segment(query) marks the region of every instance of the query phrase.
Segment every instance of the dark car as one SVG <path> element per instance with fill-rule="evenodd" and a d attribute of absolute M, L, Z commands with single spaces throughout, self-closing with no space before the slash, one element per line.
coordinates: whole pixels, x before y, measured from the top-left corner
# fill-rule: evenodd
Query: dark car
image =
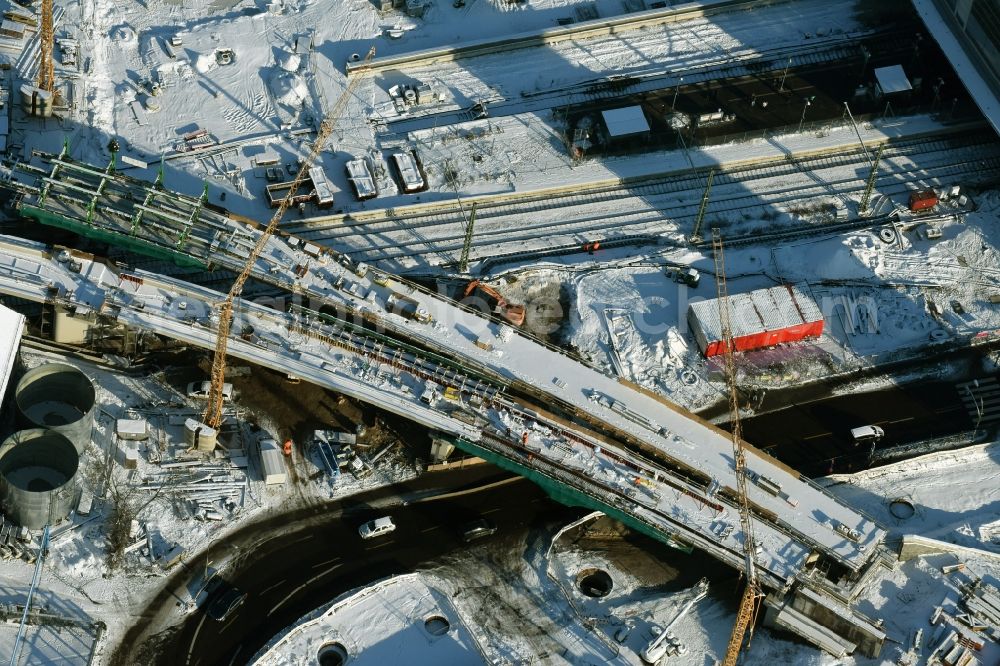
<path fill-rule="evenodd" d="M 209 583 L 208 596 L 209 601 L 206 613 L 212 619 L 221 622 L 225 620 L 245 601 L 247 594 L 220 578 L 215 578 Z"/>
<path fill-rule="evenodd" d="M 489 520 L 481 518 L 470 522 L 465 525 L 462 530 L 462 540 L 466 543 L 492 535 L 497 531 L 496 525 Z"/>

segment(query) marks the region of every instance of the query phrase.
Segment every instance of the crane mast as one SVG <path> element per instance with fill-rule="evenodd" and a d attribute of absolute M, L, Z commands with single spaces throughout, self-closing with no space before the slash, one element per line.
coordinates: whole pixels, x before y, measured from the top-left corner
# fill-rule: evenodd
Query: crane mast
<path fill-rule="evenodd" d="M 716 280 L 724 366 L 729 398 L 731 432 L 741 528 L 743 536 L 745 586 L 723 662 L 723 666 L 735 666 L 745 640 L 752 637 L 753 625 L 762 591 L 756 571 L 755 552 L 755 541 L 747 487 L 747 472 L 739 409 L 739 402 L 736 383 L 736 361 L 726 279 L 723 242 L 718 228 L 712 228 L 712 245 Z"/>
<path fill-rule="evenodd" d="M 54 39 L 53 16 L 53 0 L 42 0 L 41 9 L 41 25 L 39 65 L 37 87 L 50 93 L 55 93 L 54 63 L 53 57 Z"/>
<path fill-rule="evenodd" d="M 310 151 L 292 181 L 288 190 L 268 224 L 260 235 L 249 255 L 243 269 L 234 281 L 225 299 L 220 306 L 216 345 L 212 365 L 208 401 L 202 422 L 217 430 L 222 420 L 223 395 L 227 349 L 232 323 L 235 299 L 239 297 L 256 263 L 287 210 L 291 206 L 298 188 L 305 179 L 311 166 L 322 150 L 333 131 L 335 123 L 345 108 L 362 76 L 351 78 L 332 109 L 326 113 Z M 364 59 L 365 64 L 375 55 L 373 46 Z"/>

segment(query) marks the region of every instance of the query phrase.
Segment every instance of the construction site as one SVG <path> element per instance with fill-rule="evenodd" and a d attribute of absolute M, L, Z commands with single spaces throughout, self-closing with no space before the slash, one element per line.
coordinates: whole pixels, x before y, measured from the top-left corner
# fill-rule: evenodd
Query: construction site
<path fill-rule="evenodd" d="M 0 656 L 13 664 L 668 664 L 885 664 L 967 666 L 1000 662 L 1000 531 L 996 519 L 1000 391 L 1000 13 L 989 0 L 698 0 L 430 0 L 143 2 L 20 0 L 4 6 L 0 38 L 0 565 Z"/>

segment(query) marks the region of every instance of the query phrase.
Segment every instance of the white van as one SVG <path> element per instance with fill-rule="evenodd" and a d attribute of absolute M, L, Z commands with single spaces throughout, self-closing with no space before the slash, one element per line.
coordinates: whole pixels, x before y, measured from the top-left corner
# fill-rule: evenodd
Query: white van
<path fill-rule="evenodd" d="M 867 425 L 851 429 L 851 435 L 856 445 L 865 444 L 869 444 L 877 442 L 884 437 L 884 431 L 879 426 Z"/>
<path fill-rule="evenodd" d="M 211 388 L 211 381 L 203 381 L 201 382 L 192 382 L 187 385 L 187 397 L 197 399 L 208 399 Z M 230 383 L 224 383 L 222 387 L 223 402 L 231 402 L 233 397 L 233 385 Z"/>
<path fill-rule="evenodd" d="M 364 539 L 369 539 L 389 533 L 397 529 L 390 517 L 381 517 L 362 524 L 359 528 L 359 534 Z"/>

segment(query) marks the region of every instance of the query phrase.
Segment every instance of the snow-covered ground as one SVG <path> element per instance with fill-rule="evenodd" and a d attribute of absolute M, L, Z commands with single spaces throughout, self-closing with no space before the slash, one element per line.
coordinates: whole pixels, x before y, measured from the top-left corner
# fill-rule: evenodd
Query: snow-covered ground
<path fill-rule="evenodd" d="M 791 386 L 805 381 L 991 338 L 1000 330 L 1000 307 L 988 299 L 1000 293 L 997 249 L 1000 245 L 1000 194 L 991 190 L 975 198 L 979 209 L 968 214 L 936 216 L 930 221 L 905 216 L 896 224 L 892 242 L 885 242 L 874 229 L 814 237 L 789 243 L 734 247 L 726 252 L 729 294 L 740 293 L 784 283 L 806 284 L 826 317 L 826 329 L 821 339 L 740 355 L 741 380 L 767 387 Z M 500 287 L 515 303 L 524 296 L 531 313 L 530 285 L 545 282 L 566 285 L 572 308 L 567 342 L 600 366 L 615 371 L 614 347 L 623 374 L 691 408 L 722 396 L 720 379 L 709 381 L 711 366 L 702 356 L 685 320 L 689 303 L 716 296 L 711 254 L 690 250 L 665 254 L 653 253 L 598 265 L 517 270 L 517 283 Z M 668 274 L 674 264 L 693 266 L 703 274 L 696 290 L 674 282 Z M 941 238 L 927 238 L 929 228 L 940 229 Z"/>
<path fill-rule="evenodd" d="M 335 654 L 352 664 L 378 666 L 404 661 L 416 665 L 453 664 L 457 666 L 483 663 L 480 649 L 449 598 L 416 573 L 385 580 L 335 602 L 327 608 L 316 611 L 311 618 L 299 624 L 267 648 L 252 663 L 262 666 L 279 666 L 323 662 L 323 655 Z"/>
<path fill-rule="evenodd" d="M 354 598 L 385 597 L 393 587 L 437 590 L 451 598 L 456 618 L 465 623 L 453 640 L 474 634 L 489 657 L 507 663 L 581 664 L 588 663 L 642 664 L 639 654 L 666 624 L 685 653 L 668 659 L 668 663 L 693 664 L 713 663 L 724 655 L 734 616 L 732 589 L 712 590 L 684 614 L 679 613 L 696 594 L 697 556 L 677 560 L 695 570 L 671 570 L 677 563 L 664 562 L 623 538 L 628 530 L 597 514 L 553 533 L 534 531 L 521 539 L 507 538 L 474 546 L 417 575 L 407 577 L 387 587 L 382 583 Z M 991 585 L 1000 585 L 1000 524 L 995 513 L 1000 497 L 1000 442 L 926 456 L 864 472 L 821 479 L 822 484 L 839 497 L 871 515 L 889 527 L 893 544 L 907 534 L 939 539 L 942 552 L 956 545 L 956 552 L 943 552 L 906 560 L 873 580 L 860 595 L 860 611 L 883 620 L 889 639 L 878 658 L 855 657 L 837 659 L 762 627 L 746 651 L 745 663 L 860 666 L 925 663 L 951 626 L 959 626 L 961 587 L 977 578 Z M 377 603 L 374 610 L 357 613 L 350 621 L 341 616 L 315 619 L 285 635 L 276 652 L 257 663 L 287 663 L 287 655 L 315 649 L 321 636 L 351 635 L 381 617 Z M 597 598 L 584 594 L 580 582 L 595 571 L 607 572 L 613 585 L 607 596 Z M 997 663 L 1000 647 L 994 639 L 985 638 L 985 648 L 975 655 L 982 664 Z M 423 654 L 425 639 L 412 630 L 414 654 Z M 937 606 L 943 607 L 945 621 L 932 626 L 929 621 Z M 921 648 L 911 650 L 917 631 L 922 630 Z M 409 612 L 405 619 L 419 629 L 420 618 Z M 960 570 L 944 573 L 941 568 L 962 563 Z"/>

